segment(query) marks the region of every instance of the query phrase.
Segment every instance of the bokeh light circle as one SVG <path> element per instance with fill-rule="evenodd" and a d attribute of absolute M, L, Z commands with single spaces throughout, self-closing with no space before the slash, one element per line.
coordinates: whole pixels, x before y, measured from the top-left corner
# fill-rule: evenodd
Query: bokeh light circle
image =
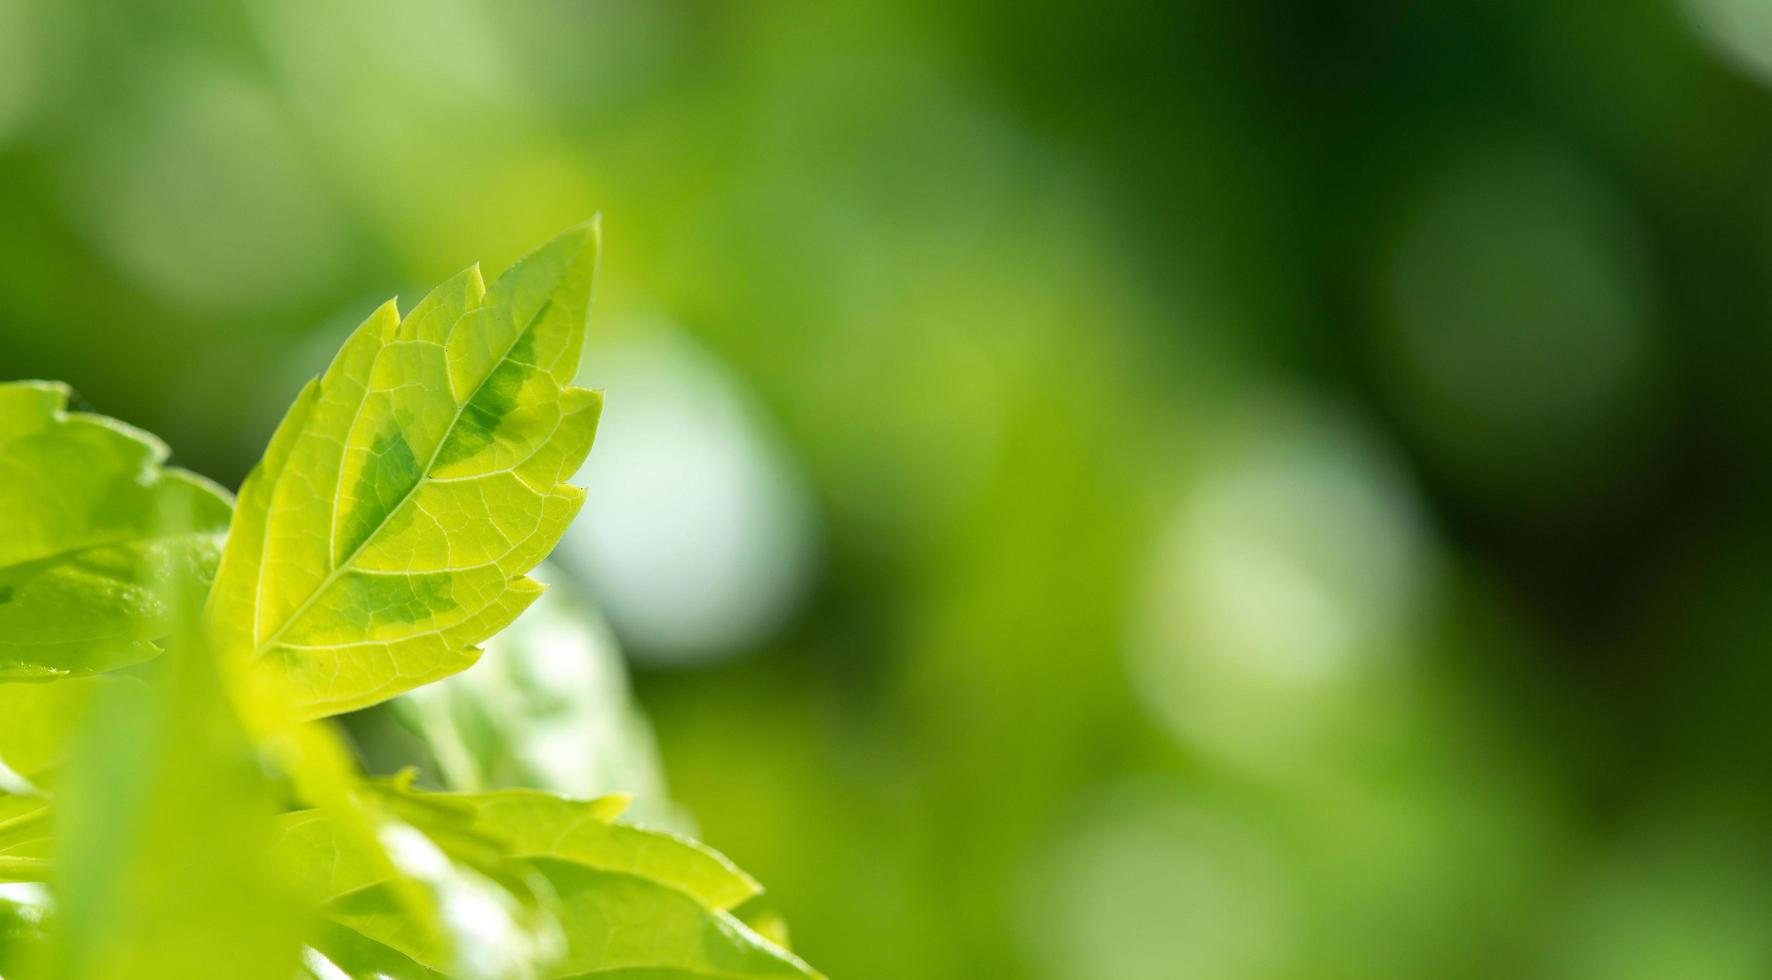
<path fill-rule="evenodd" d="M 1388 665 L 1432 574 L 1415 499 L 1404 473 L 1375 438 L 1325 403 L 1284 395 L 1261 399 L 1235 414 L 1176 502 L 1150 557 L 1132 625 L 1131 669 L 1140 695 L 1184 740 L 1242 759 L 1283 759 L 1314 741 L 1328 718 L 1354 708 L 1364 685 Z"/>
<path fill-rule="evenodd" d="M 1550 152 L 1508 150 L 1480 152 L 1434 181 L 1400 225 L 1383 277 L 1378 358 L 1407 422 L 1417 430 L 1427 452 L 1458 480 L 1486 494 L 1523 498 L 1558 497 L 1581 491 L 1584 479 L 1604 474 L 1620 449 L 1631 444 L 1654 366 L 1649 274 L 1633 215 L 1600 175 Z"/>
<path fill-rule="evenodd" d="M 761 642 L 794 611 L 809 584 L 814 564 L 815 516 L 803 478 L 753 397 L 717 358 L 677 329 L 656 326 L 625 331 L 620 340 L 593 348 L 580 382 L 605 390 L 606 402 L 595 449 L 576 481 L 590 490 L 585 510 L 563 541 L 561 559 L 579 570 L 633 656 L 658 663 L 692 662 L 738 652 Z"/>
<path fill-rule="evenodd" d="M 1683 6 L 1699 37 L 1724 59 L 1764 84 L 1772 83 L 1772 4 L 1761 0 L 1683 0 Z"/>
<path fill-rule="evenodd" d="M 1267 976 L 1291 954 L 1299 924 L 1292 903 L 1294 885 L 1280 856 L 1252 831 L 1244 811 L 1153 783 L 1130 782 L 1099 792 L 1042 846 L 1025 877 L 1018 904 L 1022 943 L 1033 975 L 1048 980 L 1218 980 Z"/>

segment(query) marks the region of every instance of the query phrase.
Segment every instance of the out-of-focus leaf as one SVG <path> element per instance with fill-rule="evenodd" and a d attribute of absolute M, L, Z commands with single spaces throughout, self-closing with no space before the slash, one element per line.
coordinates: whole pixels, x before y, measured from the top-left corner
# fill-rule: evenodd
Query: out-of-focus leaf
<path fill-rule="evenodd" d="M 621 797 L 582 802 L 567 800 L 536 791 L 508 790 L 458 797 L 473 804 L 479 831 L 502 838 L 512 853 L 527 858 L 559 858 L 604 871 L 635 875 L 686 893 L 708 909 L 726 911 L 759 893 L 762 887 L 722 855 L 693 840 L 666 832 L 611 823 L 621 810 Z"/>
<path fill-rule="evenodd" d="M 468 807 L 437 797 L 413 797 L 358 780 L 324 807 L 280 815 L 273 858 L 311 903 L 326 908 L 328 924 L 309 938 L 315 955 L 338 966 L 382 960 L 409 961 L 413 967 L 471 976 L 530 975 L 555 954 L 555 936 L 534 889 L 540 882 L 530 869 L 513 861 L 499 842 L 478 833 Z"/>
<path fill-rule="evenodd" d="M 37 957 L 42 955 L 47 936 L 45 924 L 49 903 L 48 892 L 40 883 L 0 884 L 0 976 L 22 977 Z"/>
<path fill-rule="evenodd" d="M 359 801 L 364 810 L 381 813 L 381 837 L 369 842 L 341 830 L 334 812 L 312 810 L 283 815 L 276 849 L 278 862 L 287 868 L 311 900 L 323 905 L 328 922 L 309 939 L 317 955 L 347 971 L 374 968 L 393 976 L 445 974 L 468 976 L 531 975 L 558 956 L 558 935 L 535 890 L 541 881 L 527 866 L 512 859 L 499 842 L 476 832 L 470 810 L 451 801 L 413 798 L 392 807 L 378 807 L 376 798 Z M 412 889 L 422 891 L 422 902 L 412 902 Z M 419 832 L 408 819 L 427 828 Z"/>
<path fill-rule="evenodd" d="M 434 796 L 472 808 L 478 832 L 501 840 L 512 855 L 526 860 L 545 876 L 559 905 L 556 912 L 566 940 L 566 953 L 552 975 L 571 976 L 584 973 L 668 977 L 810 977 L 818 974 L 741 923 L 725 910 L 760 891 L 755 882 L 714 851 L 675 835 L 612 824 L 624 801 L 615 798 L 580 802 L 559 799 L 536 791 L 512 790 L 481 794 L 413 794 L 397 786 L 394 791 L 422 800 Z"/>
<path fill-rule="evenodd" d="M 50 951 L 42 970 L 28 975 L 57 978 L 152 980 L 222 975 L 244 979 L 285 980 L 294 973 L 306 917 L 270 856 L 276 793 L 231 711 L 209 650 L 195 638 L 194 616 L 153 666 L 145 696 L 117 696 L 122 689 L 102 690 L 78 739 L 55 805 L 55 861 Z"/>
<path fill-rule="evenodd" d="M 820 976 L 804 962 L 775 946 L 729 913 L 707 909 L 682 891 L 641 876 L 599 871 L 576 862 L 544 859 L 534 861 L 552 885 L 560 903 L 559 915 L 567 930 L 568 954 L 554 976 L 566 977 L 587 976 L 684 980 L 700 977 L 743 978 L 803 978 Z"/>
<path fill-rule="evenodd" d="M 299 716 L 318 717 L 363 707 L 460 670 L 478 658 L 476 645 L 507 624 L 541 592 L 524 574 L 549 552 L 582 503 L 583 492 L 563 483 L 588 453 L 602 399 L 597 393 L 568 386 L 578 367 L 598 240 L 594 223 L 574 228 L 512 266 L 488 291 L 472 268 L 437 289 L 402 319 L 390 301 L 357 330 L 316 385 L 304 390 L 244 488 L 209 608 L 214 633 L 230 655 L 276 675 Z"/>
<path fill-rule="evenodd" d="M 47 679 L 105 671 L 151 658 L 171 626 L 160 583 L 198 592 L 212 575 L 231 507 L 227 495 L 213 484 L 182 470 L 163 467 L 169 450 L 152 436 L 111 419 L 67 410 L 68 388 L 51 382 L 0 383 L 0 517 L 6 524 L 0 539 L 0 680 Z"/>
<path fill-rule="evenodd" d="M 304 953 L 305 967 L 317 980 L 336 980 L 340 973 L 350 978 L 369 977 L 391 980 L 448 980 L 448 975 L 420 964 L 411 957 L 364 935 L 347 926 L 329 921 L 321 924 L 311 947 Z"/>
<path fill-rule="evenodd" d="M 628 815 L 644 825 L 692 830 L 670 803 L 651 725 L 631 696 L 621 654 L 597 614 L 545 565 L 538 572 L 550 591 L 520 619 L 486 644 L 487 656 L 466 671 L 396 698 L 387 707 L 419 740 L 427 770 L 434 771 L 445 789 L 471 792 L 510 787 L 538 788 L 580 800 L 617 793 L 634 798 Z M 388 769 L 418 761 L 409 754 L 389 760 Z"/>
<path fill-rule="evenodd" d="M 495 841 L 509 864 L 539 875 L 565 947 L 550 959 L 547 976 L 802 978 L 819 975 L 732 915 L 728 909 L 758 893 L 755 882 L 716 852 L 676 835 L 613 824 L 626 801 L 616 797 L 572 802 L 534 791 L 509 790 L 483 794 L 415 793 L 399 781 L 380 790 L 406 825 L 438 843 L 438 852 L 461 853 L 460 841 Z M 334 965 L 363 964 L 395 976 L 428 976 L 427 971 L 454 973 L 404 920 L 371 863 L 329 835 L 324 814 L 304 812 L 282 817 L 285 833 L 279 848 L 295 861 L 314 867 L 309 886 L 334 890 L 325 909 L 331 924 L 314 939 L 316 950 Z M 515 895 L 506 910 L 524 907 L 527 892 Z"/>
<path fill-rule="evenodd" d="M 85 718 L 93 701 L 103 689 L 119 688 L 140 693 L 140 682 L 125 676 L 96 676 L 66 679 L 56 683 L 26 682 L 0 683 L 0 789 L 29 792 L 35 790 L 46 774 L 65 760 L 72 735 Z M 14 781 L 21 785 L 2 785 Z"/>
<path fill-rule="evenodd" d="M 749 906 L 739 911 L 739 918 L 750 928 L 779 947 L 785 950 L 792 949 L 787 922 L 780 912 L 771 907 L 762 907 Z"/>
<path fill-rule="evenodd" d="M 339 897 L 324 907 L 327 925 L 313 941 L 317 949 L 335 961 L 342 953 L 339 930 L 381 951 L 377 958 L 392 963 L 405 959 L 423 970 L 459 977 L 530 977 L 546 975 L 546 967 L 560 957 L 560 933 L 541 895 L 530 889 L 512 889 L 463 865 L 439 863 L 426 883 L 435 889 L 447 928 L 445 944 L 417 928 L 389 886 L 377 885 Z M 521 869 L 539 887 L 544 882 L 524 865 Z"/>
<path fill-rule="evenodd" d="M 276 855 L 293 884 L 304 894 L 323 900 L 374 884 L 390 875 L 390 869 L 382 863 L 375 848 L 364 847 L 359 841 L 339 832 L 336 821 L 324 810 L 311 809 L 283 815 L 277 820 L 278 830 L 275 840 Z"/>
<path fill-rule="evenodd" d="M 48 875 L 51 848 L 49 817 L 47 801 L 38 797 L 18 795 L 0 795 L 0 881 L 41 881 Z"/>

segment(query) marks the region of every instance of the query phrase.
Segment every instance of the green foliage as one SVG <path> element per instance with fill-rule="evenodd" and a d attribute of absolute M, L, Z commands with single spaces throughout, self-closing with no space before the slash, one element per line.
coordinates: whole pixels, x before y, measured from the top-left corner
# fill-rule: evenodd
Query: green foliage
<path fill-rule="evenodd" d="M 445 283 L 403 318 L 389 302 L 357 329 L 326 373 L 298 399 L 274 438 L 272 450 L 244 488 L 210 608 L 225 652 L 273 667 L 301 715 L 317 717 L 363 707 L 464 669 L 478 656 L 477 645 L 514 619 L 542 590 L 524 574 L 550 551 L 582 503 L 583 492 L 560 482 L 578 469 L 589 449 L 601 402 L 599 394 L 567 385 L 577 370 L 596 248 L 595 226 L 570 231 L 509 269 L 487 292 L 474 268 Z"/>
<path fill-rule="evenodd" d="M 269 861 L 277 794 L 227 705 L 220 678 L 200 642 L 170 644 L 150 687 L 112 688 L 97 698 L 54 799 L 56 908 L 43 976 L 57 978 L 190 977 L 214 974 L 218 963 L 239 980 L 282 980 L 293 973 L 308 914 Z"/>
<path fill-rule="evenodd" d="M 127 690 L 140 691 L 141 683 L 130 677 L 113 674 L 64 679 L 54 683 L 0 683 L 0 717 L 6 720 L 0 728 L 0 761 L 9 771 L 14 790 L 30 791 L 33 786 L 47 779 L 64 760 L 70 742 L 94 701 L 108 691 L 121 688 L 116 697 L 128 697 Z"/>
<path fill-rule="evenodd" d="M 672 834 L 612 823 L 626 802 L 619 796 L 575 802 L 532 791 L 512 790 L 481 794 L 415 793 L 403 780 L 374 787 L 407 827 L 420 829 L 452 867 L 436 863 L 434 881 L 450 902 L 486 901 L 498 882 L 505 882 L 506 906 L 486 917 L 503 920 L 504 936 L 482 934 L 468 956 L 492 964 L 516 945 L 531 955 L 558 941 L 548 975 L 569 976 L 592 972 L 657 976 L 807 977 L 809 968 L 741 923 L 729 910 L 759 892 L 757 884 L 714 851 Z M 398 913 L 400 904 L 371 855 L 360 851 L 317 810 L 286 814 L 279 852 L 290 868 L 305 875 L 309 893 L 324 895 L 329 926 L 316 948 L 336 965 L 347 961 L 404 976 L 447 971 L 451 951 L 439 948 Z M 511 936 L 534 911 L 537 905 L 560 931 L 532 933 L 523 945 Z"/>
<path fill-rule="evenodd" d="M 181 470 L 163 468 L 169 450 L 151 436 L 110 419 L 67 410 L 68 388 L 58 384 L 30 382 L 0 386 L 0 515 L 5 515 L 6 531 L 0 538 L 0 680 L 30 679 L 104 672 L 153 657 L 171 622 L 161 586 L 195 588 L 213 572 L 219 540 L 229 521 L 228 496 L 210 483 Z"/>
<path fill-rule="evenodd" d="M 649 826 L 679 827 L 685 818 L 669 801 L 651 723 L 631 698 L 622 657 L 612 635 L 592 608 L 573 599 L 569 581 L 562 581 L 513 625 L 486 644 L 487 653 L 477 668 L 409 692 L 371 714 L 380 731 L 366 733 L 365 743 L 391 742 L 404 750 L 387 768 L 416 764 L 443 788 L 470 792 L 525 786 L 584 799 L 618 792 L 634 797 L 628 813 Z"/>
<path fill-rule="evenodd" d="M 30 796 L 0 795 L 0 880 L 19 881 L 38 881 L 48 872 L 49 836 L 47 829 L 48 807 L 46 801 Z"/>
<path fill-rule="evenodd" d="M 761 889 L 720 855 L 684 837 L 617 823 L 625 797 L 573 801 L 530 790 L 435 794 L 414 789 L 410 778 L 364 779 L 327 716 L 374 704 L 473 665 L 482 644 L 542 592 L 525 574 L 550 551 L 582 503 L 583 492 L 564 483 L 588 454 L 602 399 L 568 384 L 577 368 L 598 244 L 595 224 L 575 228 L 512 266 L 488 289 L 474 268 L 454 277 L 403 316 L 390 301 L 355 331 L 326 372 L 302 390 L 230 512 L 226 496 L 195 477 L 164 467 L 165 447 L 117 422 L 65 411 L 67 389 L 33 382 L 0 386 L 0 507 L 24 519 L 0 548 L 0 881 L 49 883 L 48 902 L 7 893 L 0 917 L 0 967 L 7 977 L 353 976 L 426 977 L 812 977 L 818 974 L 734 914 Z"/>

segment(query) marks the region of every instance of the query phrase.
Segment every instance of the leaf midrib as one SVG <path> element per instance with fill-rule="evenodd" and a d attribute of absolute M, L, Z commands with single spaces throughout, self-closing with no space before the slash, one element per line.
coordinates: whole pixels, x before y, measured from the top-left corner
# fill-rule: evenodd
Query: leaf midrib
<path fill-rule="evenodd" d="M 336 564 L 304 600 L 265 641 L 255 646 L 254 657 L 262 656 L 276 647 L 283 634 L 307 612 L 317 600 L 376 538 L 392 517 L 428 479 L 439 455 L 453 433 L 463 413 L 541 317 L 552 305 L 551 294 L 538 308 L 521 330 L 514 334 L 511 342 L 467 397 L 458 402 L 450 423 L 421 470 L 420 475 L 396 503 L 386 511 L 382 517 L 350 554 Z M 474 313 L 487 307 L 481 306 L 463 313 L 457 323 Z M 348 450 L 350 432 L 346 432 L 343 448 Z M 389 345 L 385 344 L 377 352 L 377 361 Z M 448 367 L 446 343 L 445 348 L 445 383 Z M 255 603 L 262 600 L 262 595 L 255 597 Z"/>

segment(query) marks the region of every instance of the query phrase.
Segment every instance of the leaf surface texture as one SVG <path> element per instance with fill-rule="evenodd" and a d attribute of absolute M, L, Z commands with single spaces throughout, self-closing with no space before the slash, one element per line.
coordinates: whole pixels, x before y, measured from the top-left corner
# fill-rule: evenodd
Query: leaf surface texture
<path fill-rule="evenodd" d="M 224 650 L 276 675 L 300 717 L 319 717 L 365 707 L 473 664 L 480 643 L 513 620 L 542 590 L 524 574 L 550 551 L 583 502 L 583 491 L 564 483 L 588 454 L 601 405 L 599 393 L 569 386 L 578 366 L 597 250 L 596 226 L 575 228 L 517 262 L 487 290 L 473 268 L 440 286 L 402 318 L 392 301 L 379 309 L 353 333 L 326 372 L 300 394 L 243 488 L 208 611 Z"/>

